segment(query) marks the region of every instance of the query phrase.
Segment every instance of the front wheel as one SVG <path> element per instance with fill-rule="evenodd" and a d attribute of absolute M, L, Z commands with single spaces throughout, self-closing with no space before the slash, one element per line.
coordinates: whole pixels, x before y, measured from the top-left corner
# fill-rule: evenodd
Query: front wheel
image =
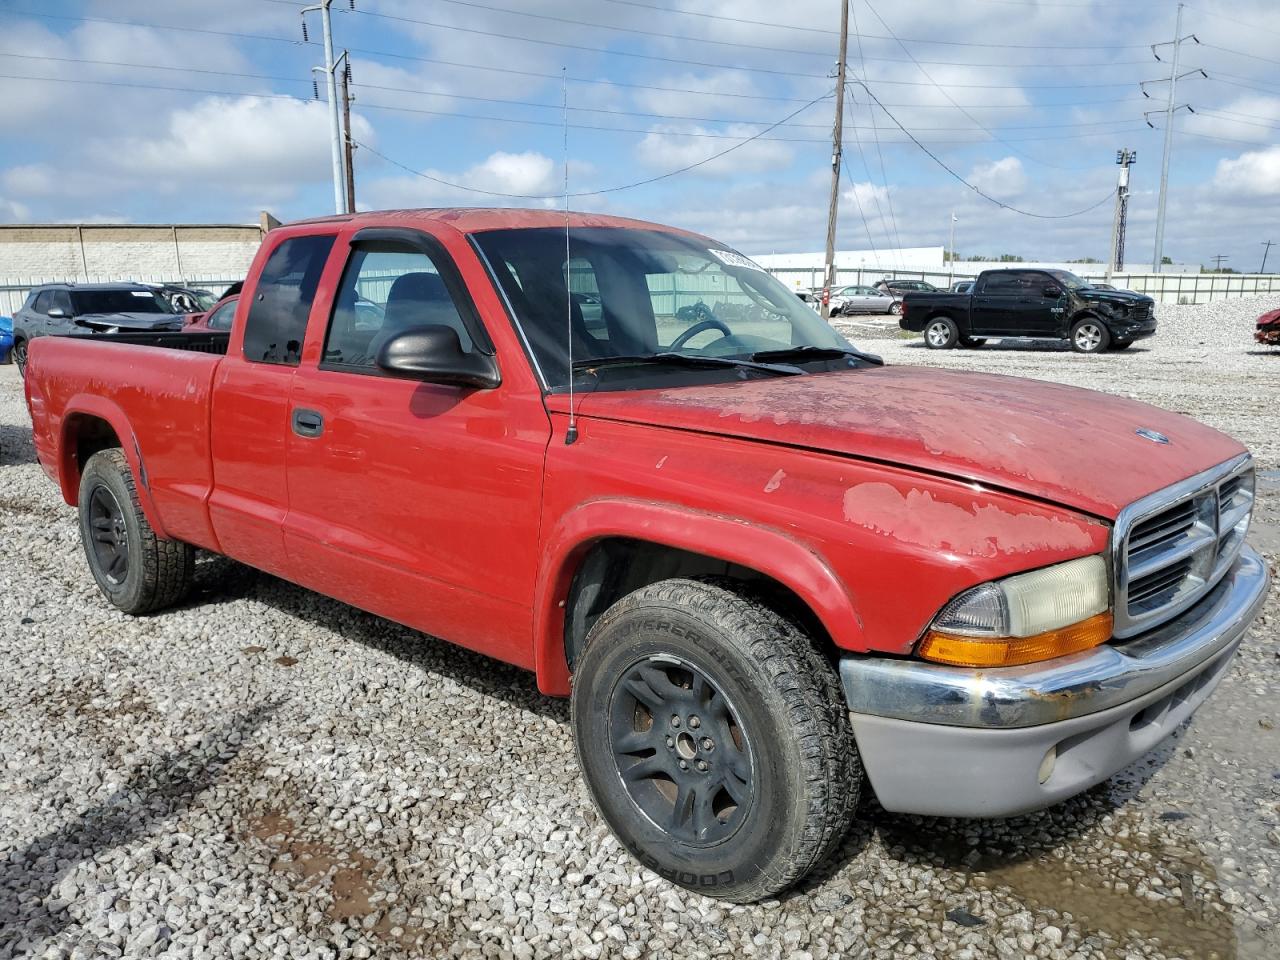
<path fill-rule="evenodd" d="M 20 376 L 25 376 L 27 360 L 27 342 L 24 340 L 15 340 L 11 353 L 12 359 L 17 368 Z"/>
<path fill-rule="evenodd" d="M 948 349 L 954 347 L 959 341 L 959 331 L 954 321 L 945 317 L 935 317 L 928 322 L 924 331 L 924 337 L 926 346 L 932 349 Z"/>
<path fill-rule="evenodd" d="M 595 803 L 618 838 L 642 864 L 671 881 L 711 897 L 746 903 L 775 894 L 799 880 L 839 844 L 851 821 L 861 783 L 861 768 L 838 677 L 801 629 L 764 606 L 719 583 L 672 578 L 643 588 L 612 605 L 593 626 L 574 673 L 571 716 L 580 764 Z"/>
<path fill-rule="evenodd" d="M 1104 352 L 1110 344 L 1110 335 L 1106 326 L 1099 321 L 1091 317 L 1086 317 L 1075 324 L 1072 328 L 1070 334 L 1070 341 L 1072 349 L 1076 352 L 1088 354 L 1094 354 Z"/>
<path fill-rule="evenodd" d="M 194 550 L 188 543 L 158 538 L 142 510 L 131 471 L 122 450 L 108 449 L 94 454 L 87 462 L 81 478 L 79 497 L 79 516 L 82 542 L 91 572 L 100 589 L 110 602 L 126 614 L 145 614 L 173 605 L 186 593 L 194 573 Z"/>

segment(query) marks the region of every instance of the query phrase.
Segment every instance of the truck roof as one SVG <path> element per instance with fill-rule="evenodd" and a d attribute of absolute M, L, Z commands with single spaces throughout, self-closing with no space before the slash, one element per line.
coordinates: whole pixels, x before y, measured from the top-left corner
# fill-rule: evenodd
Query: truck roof
<path fill-rule="evenodd" d="M 374 225 L 397 221 L 444 222 L 463 233 L 476 233 L 502 229 L 564 227 L 567 219 L 569 227 L 615 227 L 654 230 L 707 239 L 699 234 L 662 224 L 610 215 L 558 210 L 553 209 L 452 207 L 383 210 L 314 218 L 295 222 L 289 225 L 330 222 L 353 222 Z"/>

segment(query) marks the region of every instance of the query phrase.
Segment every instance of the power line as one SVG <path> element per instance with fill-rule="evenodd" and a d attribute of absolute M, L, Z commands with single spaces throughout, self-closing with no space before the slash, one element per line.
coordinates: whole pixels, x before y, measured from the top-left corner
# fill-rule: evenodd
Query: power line
<path fill-rule="evenodd" d="M 577 19 L 502 7 L 473 0 L 436 0 L 440 2 L 507 15 L 513 15 L 537 20 L 667 40 L 674 40 L 774 53 L 818 57 L 829 60 L 829 51 L 780 47 L 649 30 L 615 24 L 601 24 Z M 922 61 L 943 65 L 1020 69 L 1078 67 L 1084 66 L 1107 67 L 1140 65 L 1146 62 L 1142 60 L 1124 61 L 1107 60 L 1103 61 L 1075 62 L 1068 64 L 1037 64 L 979 63 L 952 61 Z M 450 30 L 457 29 L 483 33 L 484 31 L 404 16 L 357 9 L 355 13 L 365 16 Z M 868 57 L 868 59 L 892 62 L 906 62 L 902 58 Z M 518 37 L 529 42 L 553 42 Z M 1049 46 L 1043 49 L 1078 49 Z M 984 44 L 956 44 L 966 46 L 989 46 Z M 1037 46 L 1028 45 L 1024 49 L 1042 49 Z M 885 37 L 875 38 L 868 35 L 868 39 L 890 39 Z M 1109 49 L 1095 46 L 1088 49 Z"/>
<path fill-rule="evenodd" d="M 662 174 L 634 182 L 597 190 L 547 195 L 527 195 L 485 190 L 466 186 L 424 173 L 392 159 L 368 146 L 357 141 L 357 145 L 397 167 L 413 175 L 442 185 L 472 193 L 512 199 L 544 200 L 573 197 L 597 196 L 625 191 L 668 179 L 705 165 L 729 154 L 760 138 L 772 129 L 782 125 L 814 105 L 830 97 L 832 93 L 827 93 L 810 101 L 767 128 L 703 159 Z"/>
<path fill-rule="evenodd" d="M 282 77 L 183 67 L 175 67 L 88 59 L 31 55 L 0 51 L 0 57 L 60 63 L 70 63 L 138 69 L 152 69 L 183 73 L 192 73 L 303 84 L 308 81 L 295 77 Z M 414 88 L 352 82 L 351 87 L 362 89 L 542 109 L 562 109 L 559 105 L 545 102 L 441 92 Z M 732 117 L 715 117 L 622 110 L 602 107 L 571 107 L 571 111 L 644 118 L 669 121 L 683 121 L 724 124 L 769 125 L 771 121 Z M 1002 127 L 1007 130 L 1028 130 L 1115 126 L 1136 122 L 1136 117 L 1104 121 L 1086 121 L 1077 123 L 1029 124 Z M 924 127 L 917 126 L 915 130 L 933 132 L 964 131 L 970 128 L 954 126 Z M 826 124 L 787 124 L 792 128 L 828 129 Z M 859 128 L 878 130 L 873 121 L 872 126 Z M 389 104 L 382 109 L 397 109 Z M 32 77 L 23 79 L 47 79 Z"/>
<path fill-rule="evenodd" d="M 893 208 L 892 201 L 874 109 L 869 109 L 875 146 L 880 168 L 881 177 L 885 190 L 885 198 L 890 214 L 890 220 L 895 240 L 895 250 L 901 250 L 902 246 Z M 857 25 L 856 10 L 856 0 L 843 0 L 848 4 L 854 25 L 859 59 L 859 70 L 862 77 L 866 78 L 866 67 L 860 32 Z M 869 180 L 873 179 L 860 143 L 857 143 L 858 149 Z M 880 207 L 878 195 L 872 194 L 879 213 Z M 881 222 L 884 214 L 880 212 Z"/>
<path fill-rule="evenodd" d="M 1088 213 L 1110 201 L 1115 191 L 1109 191 L 1105 197 L 1093 204 L 1080 210 L 1065 214 L 1044 214 L 1020 209 L 991 196 L 957 172 L 918 139 L 889 111 L 880 103 L 865 82 L 854 80 L 866 92 L 867 96 L 874 100 L 902 132 L 919 148 L 947 173 L 985 199 L 1002 208 L 1021 215 L 1047 220 L 1068 219 Z"/>
<path fill-rule="evenodd" d="M 916 67 L 927 80 L 972 123 L 996 140 L 1008 146 L 1016 153 L 1042 165 L 1060 169 L 1073 169 L 1049 162 L 1022 151 L 988 128 L 964 108 L 959 106 L 945 89 L 936 83 L 931 75 L 920 63 L 916 62 Z M 894 32 L 869 0 L 864 0 L 867 7 L 884 29 L 893 37 Z M 904 42 L 897 41 L 904 53 L 914 61 L 914 56 Z M 863 78 L 865 81 L 865 70 Z"/>

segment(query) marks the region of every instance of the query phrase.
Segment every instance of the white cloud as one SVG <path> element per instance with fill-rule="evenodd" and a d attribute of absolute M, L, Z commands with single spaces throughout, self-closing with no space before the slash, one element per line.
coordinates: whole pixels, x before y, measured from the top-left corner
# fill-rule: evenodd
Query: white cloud
<path fill-rule="evenodd" d="M 701 165 L 688 172 L 699 176 L 722 177 L 733 174 L 754 173 L 784 169 L 793 161 L 793 152 L 788 144 L 763 138 L 752 141 L 715 160 L 704 162 L 711 157 L 760 132 L 759 126 L 732 124 L 719 129 L 693 125 L 662 125 L 654 127 L 636 147 L 635 154 L 638 160 L 647 167 L 656 171 L 667 172 L 697 163 Z"/>
<path fill-rule="evenodd" d="M 984 191 L 1000 198 L 1016 196 L 1022 193 L 1027 187 L 1029 182 L 1020 159 L 1012 156 L 1007 156 L 998 160 L 975 166 L 969 174 L 968 179 Z"/>
<path fill-rule="evenodd" d="M 1219 160 L 1211 186 L 1230 194 L 1243 197 L 1271 197 L 1280 196 L 1280 144 L 1261 150 L 1245 152 L 1238 157 Z"/>
<path fill-rule="evenodd" d="M 369 180 L 360 191 L 361 207 L 394 208 L 460 203 L 466 205 L 554 205 L 554 200 L 529 200 L 518 197 L 495 196 L 471 191 L 489 191 L 495 194 L 511 194 L 538 197 L 555 195 L 562 188 L 561 167 L 551 158 L 534 150 L 517 153 L 497 151 L 481 162 L 459 172 L 450 172 L 429 168 L 422 171 L 426 176 L 393 176 Z"/>
<path fill-rule="evenodd" d="M 107 158 L 105 171 L 122 180 L 147 182 L 157 189 L 178 190 L 194 184 L 214 185 L 218 190 L 291 196 L 301 184 L 327 180 L 330 175 L 330 140 L 326 105 L 320 102 L 290 99 L 270 100 L 214 97 L 170 113 L 164 134 L 100 141 L 89 145 L 89 153 Z M 358 114 L 352 116 L 354 138 L 370 143 L 373 136 L 371 124 Z"/>

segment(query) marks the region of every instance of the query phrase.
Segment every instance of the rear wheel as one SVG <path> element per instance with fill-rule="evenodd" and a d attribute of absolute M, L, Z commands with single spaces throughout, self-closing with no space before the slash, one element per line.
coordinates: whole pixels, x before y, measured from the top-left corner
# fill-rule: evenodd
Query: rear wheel
<path fill-rule="evenodd" d="M 99 587 L 110 602 L 128 614 L 145 614 L 173 605 L 186 593 L 194 573 L 194 550 L 189 544 L 157 537 L 141 508 L 131 471 L 123 452 L 118 449 L 109 449 L 93 454 L 82 473 L 79 497 L 79 515 L 82 541 L 90 569 Z"/>
<path fill-rule="evenodd" d="M 1091 354 L 1104 352 L 1110 344 L 1110 335 L 1108 330 L 1102 322 L 1092 317 L 1087 317 L 1075 323 L 1070 333 L 1070 341 L 1072 349 L 1076 352 Z"/>
<path fill-rule="evenodd" d="M 613 605 L 593 626 L 573 677 L 572 715 L 579 762 L 595 803 L 622 843 L 646 866 L 675 883 L 712 897 L 750 903 L 794 884 L 838 844 L 851 822 L 861 779 L 861 768 L 839 682 L 830 664 L 796 625 L 718 582 L 671 579 L 642 588 Z"/>
<path fill-rule="evenodd" d="M 904 305 L 902 301 L 894 301 L 890 306 L 888 312 L 894 316 L 901 316 L 904 311 Z"/>
<path fill-rule="evenodd" d="M 924 331 L 924 337 L 926 346 L 932 349 L 946 349 L 954 347 L 959 341 L 959 331 L 954 321 L 945 317 L 936 317 L 929 320 Z"/>

